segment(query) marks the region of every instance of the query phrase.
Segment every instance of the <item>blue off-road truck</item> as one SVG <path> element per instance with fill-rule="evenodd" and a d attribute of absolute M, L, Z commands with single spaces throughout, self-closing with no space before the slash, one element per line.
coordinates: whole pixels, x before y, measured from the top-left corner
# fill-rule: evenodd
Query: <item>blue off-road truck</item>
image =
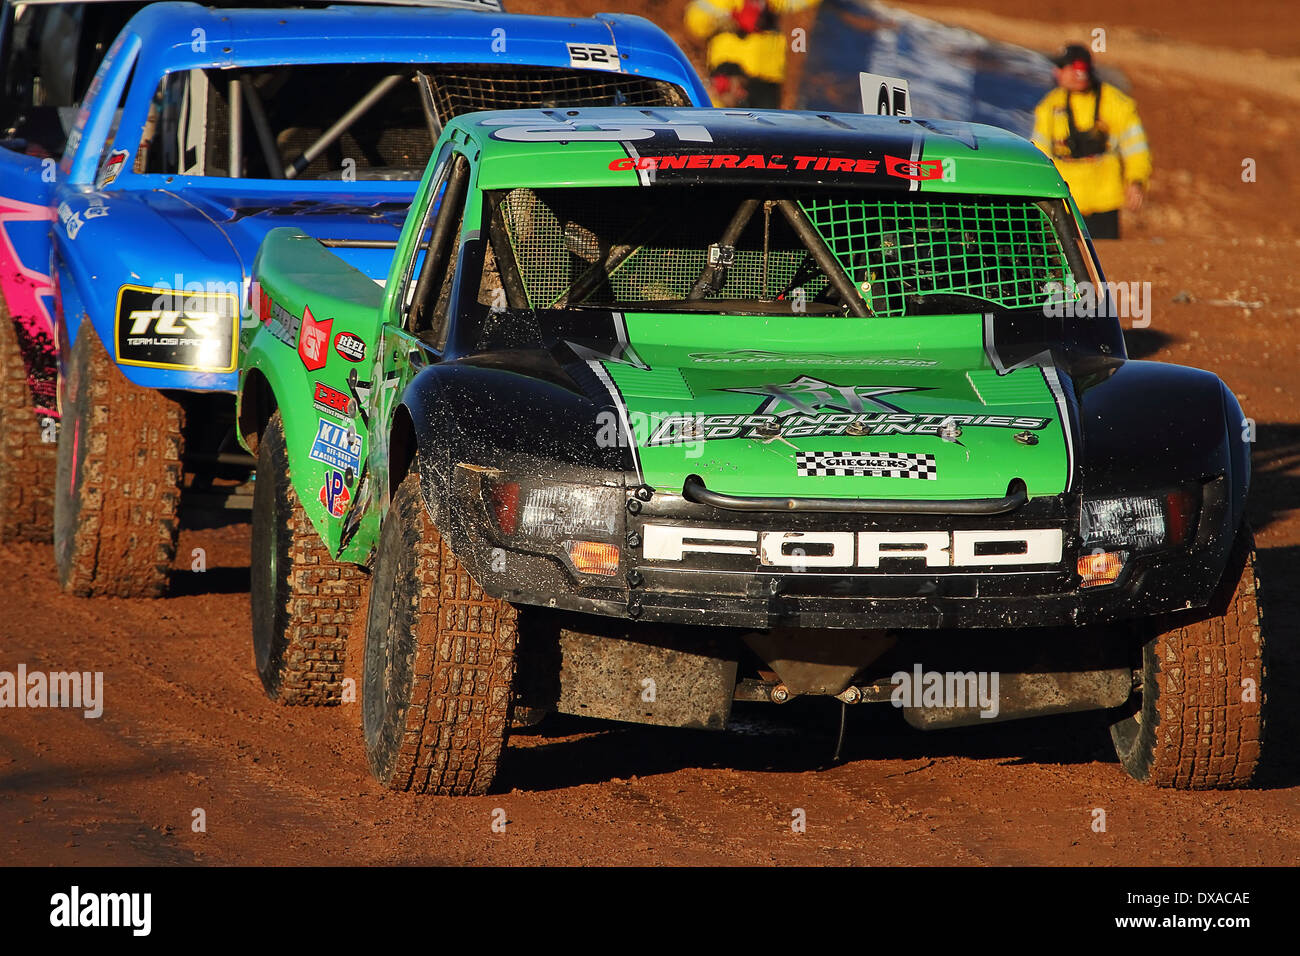
<path fill-rule="evenodd" d="M 3 0 L 0 4 L 0 171 L 0 319 L 0 542 L 19 540 L 49 541 L 52 531 L 51 477 L 54 473 L 58 412 L 50 224 L 55 217 L 45 190 L 53 181 L 82 100 L 103 57 L 130 18 L 148 5 L 147 0 Z M 360 3 L 500 10 L 499 0 L 348 0 Z M 273 7 L 286 5 L 269 0 L 223 0 L 222 7 Z M 299 0 L 294 7 L 323 7 L 329 4 L 316 0 Z"/>
<path fill-rule="evenodd" d="M 57 165 L 24 153 L 0 150 L 0 181 L 6 201 L 32 214 L 32 234 L 48 236 L 47 305 L 57 363 L 59 432 L 53 498 L 55 550 L 61 586 L 72 594 L 146 596 L 163 593 L 173 557 L 181 494 L 216 494 L 240 484 L 251 464 L 232 436 L 236 345 L 254 254 L 266 231 L 289 222 L 332 238 L 332 248 L 363 273 L 381 283 L 409 203 L 444 122 L 469 111 L 517 106 L 550 108 L 616 105 L 651 108 L 707 103 L 707 96 L 688 60 L 663 32 L 641 18 L 612 15 L 575 19 L 510 15 L 486 4 L 433 7 L 340 6 L 317 9 L 212 9 L 189 3 L 158 3 L 133 16 L 109 48 L 85 93 Z M 308 368 L 321 360 L 293 323 L 282 328 Z"/>
<path fill-rule="evenodd" d="M 138 0 L 87 0 L 56 3 L 49 0 L 5 0 L 0 5 L 0 167 L 5 171 L 0 180 L 0 542 L 50 539 L 52 524 L 50 480 L 54 470 L 57 414 L 52 285 L 50 281 L 50 223 L 53 213 L 45 202 L 31 202 L 29 179 L 43 173 L 48 184 L 75 118 L 77 107 L 104 53 L 130 17 L 146 5 Z M 20 156 L 25 173 L 10 167 Z"/>

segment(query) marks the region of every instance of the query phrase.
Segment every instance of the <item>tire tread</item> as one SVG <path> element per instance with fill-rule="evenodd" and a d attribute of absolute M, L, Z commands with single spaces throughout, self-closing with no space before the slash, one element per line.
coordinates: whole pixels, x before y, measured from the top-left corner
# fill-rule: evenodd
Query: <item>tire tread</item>
<path fill-rule="evenodd" d="M 80 332 L 77 345 L 90 338 L 79 387 L 90 390 L 84 397 L 83 434 L 76 434 L 77 416 L 67 414 L 60 440 L 87 442 L 75 505 L 76 515 L 66 564 L 59 569 L 63 590 L 78 596 L 161 597 L 166 591 L 175 555 L 183 468 L 182 459 L 185 416 L 181 404 L 156 390 L 139 387 L 128 381 L 108 356 L 94 329 L 86 322 Z"/>
<path fill-rule="evenodd" d="M 1226 582 L 1236 573 L 1235 587 L 1223 586 L 1209 616 L 1168 628 L 1155 639 L 1154 670 L 1149 664 L 1143 682 L 1153 678 L 1156 686 L 1154 739 L 1148 780 L 1155 785 L 1180 789 L 1230 789 L 1248 786 L 1259 762 L 1264 729 L 1265 693 L 1265 659 L 1253 538 L 1248 528 L 1242 530 L 1225 573 Z M 1246 679 L 1255 682 L 1253 700 L 1244 693 Z"/>
<path fill-rule="evenodd" d="M 53 488 L 56 465 L 56 444 L 45 440 L 33 405 L 27 370 L 12 319 L 4 305 L 0 302 L 0 543 L 19 541 L 50 542 L 53 535 Z"/>
<path fill-rule="evenodd" d="M 388 783 L 394 789 L 446 795 L 478 795 L 486 792 L 495 776 L 509 731 L 517 638 L 517 611 L 507 602 L 488 596 L 470 575 L 428 517 L 419 489 L 418 477 L 413 470 L 394 498 L 394 517 L 402 521 L 402 546 L 414 556 L 413 593 L 415 627 L 410 700 Z"/>

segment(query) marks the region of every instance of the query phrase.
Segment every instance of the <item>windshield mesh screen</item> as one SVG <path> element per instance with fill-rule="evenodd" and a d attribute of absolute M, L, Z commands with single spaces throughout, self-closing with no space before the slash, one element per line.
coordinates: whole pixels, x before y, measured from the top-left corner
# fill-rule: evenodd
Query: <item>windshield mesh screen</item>
<path fill-rule="evenodd" d="M 428 68 L 437 112 L 443 122 L 468 112 L 499 109 L 601 106 L 690 106 L 689 98 L 674 84 L 642 77 L 606 71 L 538 68 L 456 65 Z"/>
<path fill-rule="evenodd" d="M 639 189 L 513 189 L 501 194 L 493 217 L 495 241 L 507 241 L 528 306 L 534 308 L 655 306 L 694 300 L 693 310 L 848 313 L 838 289 L 820 267 L 792 221 L 807 217 L 815 234 L 807 238 L 829 260 L 833 256 L 874 316 L 977 311 L 986 307 L 1031 308 L 1073 288 L 1073 277 L 1049 215 L 1032 201 L 966 197 L 879 199 L 857 192 L 803 194 L 736 186 L 705 190 L 674 187 Z"/>
<path fill-rule="evenodd" d="M 737 204 L 678 190 L 619 191 L 616 198 L 609 190 L 548 190 L 543 194 L 520 188 L 506 193 L 500 211 L 530 307 L 550 308 L 568 305 L 612 306 L 632 302 L 684 301 L 707 266 L 710 241 L 721 236 Z M 796 285 L 809 300 L 826 288 L 826 280 L 780 214 L 759 207 L 735 244 L 734 260 L 721 287 L 700 295 L 704 300 L 728 299 L 777 300 L 788 297 Z M 689 208 L 674 208 L 677 201 L 685 202 Z"/>
<path fill-rule="evenodd" d="M 1043 304 L 1053 290 L 1071 288 L 1066 257 L 1046 212 L 1031 201 L 959 199 L 890 201 L 820 197 L 801 200 L 801 207 L 876 315 L 907 315 L 906 295 L 961 294 L 988 300 L 1008 309 Z"/>

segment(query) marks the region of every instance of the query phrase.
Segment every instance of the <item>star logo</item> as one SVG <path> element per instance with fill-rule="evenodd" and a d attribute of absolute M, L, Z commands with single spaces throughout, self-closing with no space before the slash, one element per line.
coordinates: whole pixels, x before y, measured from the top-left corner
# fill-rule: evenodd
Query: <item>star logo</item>
<path fill-rule="evenodd" d="M 755 412 L 782 417 L 797 413 L 814 414 L 819 407 L 857 414 L 875 410 L 902 412 L 907 411 L 881 397 L 887 395 L 929 390 L 924 387 L 894 386 L 841 386 L 805 375 L 789 383 L 722 389 L 732 392 L 753 394 L 766 397 L 766 401 Z"/>

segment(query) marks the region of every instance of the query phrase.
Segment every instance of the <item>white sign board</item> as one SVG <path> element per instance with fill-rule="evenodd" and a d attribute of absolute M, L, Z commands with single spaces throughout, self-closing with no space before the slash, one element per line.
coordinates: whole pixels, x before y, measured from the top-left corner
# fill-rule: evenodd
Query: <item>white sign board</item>
<path fill-rule="evenodd" d="M 862 105 L 862 111 L 866 114 L 901 116 L 912 116 L 909 86 L 906 79 L 869 73 L 860 72 L 860 82 Z"/>

